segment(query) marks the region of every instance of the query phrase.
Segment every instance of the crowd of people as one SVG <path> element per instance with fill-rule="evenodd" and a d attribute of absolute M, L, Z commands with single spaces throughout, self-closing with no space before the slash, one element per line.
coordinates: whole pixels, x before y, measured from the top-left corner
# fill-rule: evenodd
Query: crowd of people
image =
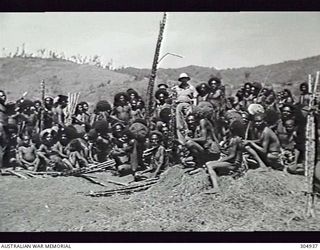
<path fill-rule="evenodd" d="M 303 164 L 305 152 L 305 131 L 310 98 L 308 83 L 300 83 L 300 96 L 294 97 L 288 88 L 276 93 L 271 84 L 263 84 L 259 82 L 246 82 L 234 95 L 226 96 L 224 86 L 220 78 L 213 77 L 194 86 L 189 83 L 191 79 L 185 72 L 178 77 L 178 85 L 171 87 L 165 84 L 159 84 L 154 96 L 154 103 L 151 114 L 139 93 L 133 89 L 118 93 L 114 97 L 113 104 L 107 100 L 99 100 L 91 112 L 89 104 L 85 101 L 78 103 L 73 114 L 67 114 L 68 97 L 64 95 L 54 97 L 47 96 L 40 100 L 30 100 L 23 97 L 15 102 L 7 103 L 5 90 L 0 90 L 0 168 L 12 167 L 38 171 L 65 171 L 83 168 L 93 164 L 104 162 L 111 159 L 115 160 L 115 168 L 110 170 L 118 176 L 132 174 L 136 180 L 150 176 L 157 177 L 167 168 L 176 164 L 189 169 L 206 168 L 213 185 L 213 192 L 219 191 L 217 175 L 229 174 L 237 178 L 250 168 L 271 168 L 295 174 L 304 174 Z"/>

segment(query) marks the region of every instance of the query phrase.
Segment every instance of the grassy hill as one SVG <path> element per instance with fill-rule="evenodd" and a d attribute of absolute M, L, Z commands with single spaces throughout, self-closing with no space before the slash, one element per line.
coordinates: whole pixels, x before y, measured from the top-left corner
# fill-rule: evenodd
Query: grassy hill
<path fill-rule="evenodd" d="M 6 90 L 9 100 L 14 100 L 22 95 L 26 91 L 28 91 L 28 97 L 37 99 L 41 98 L 40 82 L 45 79 L 46 85 L 46 91 L 47 95 L 54 96 L 71 92 L 81 91 L 81 100 L 86 100 L 93 103 L 101 99 L 106 99 L 112 102 L 114 94 L 120 91 L 124 91 L 131 87 L 135 87 L 139 85 L 139 81 L 135 81 L 133 76 L 115 72 L 89 65 L 80 65 L 66 61 L 49 59 L 29 58 L 0 58 L 0 89 Z"/>
<path fill-rule="evenodd" d="M 214 68 L 196 66 L 192 65 L 186 67 L 175 69 L 159 69 L 158 73 L 159 81 L 164 81 L 170 84 L 176 81 L 180 73 L 185 72 L 189 74 L 192 79 L 192 82 L 196 84 L 202 81 L 207 81 L 212 76 L 217 75 L 221 76 L 225 84 L 229 86 L 231 90 L 237 89 L 246 79 L 244 74 L 249 73 L 248 81 L 259 81 L 263 82 L 267 77 L 267 82 L 272 83 L 276 90 L 285 86 L 296 92 L 297 92 L 300 83 L 307 80 L 308 74 L 315 74 L 315 72 L 320 70 L 320 56 L 311 57 L 299 60 L 292 60 L 270 65 L 264 65 L 248 68 L 248 67 L 228 69 L 218 70 Z M 117 71 L 117 72 L 132 75 L 137 78 L 140 79 L 144 77 L 148 77 L 150 70 L 146 69 L 126 68 Z"/>
<path fill-rule="evenodd" d="M 130 88 L 134 88 L 143 96 L 145 96 L 150 69 L 125 68 L 117 71 L 112 71 L 89 65 L 81 65 L 67 61 L 56 59 L 22 58 L 0 58 L 0 88 L 7 91 L 9 100 L 13 100 L 20 97 L 26 91 L 28 91 L 28 97 L 38 99 L 41 97 L 40 88 L 40 81 L 45 80 L 48 95 L 54 96 L 62 93 L 81 91 L 81 100 L 86 100 L 93 104 L 102 99 L 106 99 L 112 102 L 114 94 L 120 91 L 124 91 Z M 180 73 L 185 72 L 189 74 L 192 78 L 191 82 L 195 84 L 203 81 L 207 81 L 212 75 L 220 75 L 230 91 L 237 89 L 245 80 L 246 73 L 250 75 L 248 81 L 263 81 L 267 78 L 267 82 L 272 83 L 276 90 L 285 86 L 291 89 L 296 93 L 300 82 L 306 81 L 308 74 L 313 73 L 320 69 L 320 55 L 315 57 L 269 65 L 263 65 L 251 68 L 243 68 L 218 70 L 214 68 L 195 66 L 193 65 L 186 67 L 174 69 L 159 69 L 157 77 L 157 83 L 165 82 L 172 86 L 177 83 L 177 79 Z"/>

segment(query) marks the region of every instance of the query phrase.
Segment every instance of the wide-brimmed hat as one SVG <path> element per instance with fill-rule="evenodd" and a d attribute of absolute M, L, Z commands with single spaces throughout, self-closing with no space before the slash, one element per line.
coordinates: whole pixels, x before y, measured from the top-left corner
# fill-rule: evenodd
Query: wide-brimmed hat
<path fill-rule="evenodd" d="M 181 81 L 181 79 L 186 78 L 189 80 L 190 80 L 190 77 L 185 73 L 181 73 L 179 76 L 178 81 Z"/>

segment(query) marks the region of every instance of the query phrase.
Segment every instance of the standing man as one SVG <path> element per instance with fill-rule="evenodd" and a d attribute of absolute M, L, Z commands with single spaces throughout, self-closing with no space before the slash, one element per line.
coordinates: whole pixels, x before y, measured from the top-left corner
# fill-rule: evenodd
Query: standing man
<path fill-rule="evenodd" d="M 8 118 L 6 110 L 6 106 L 5 103 L 7 98 L 5 92 L 2 90 L 0 90 L 0 170 L 3 166 L 3 157 L 5 152 L 6 144 L 6 139 L 5 126 L 6 126 L 8 122 Z"/>
<path fill-rule="evenodd" d="M 191 79 L 190 78 L 186 73 L 181 73 L 178 79 L 178 81 L 181 83 L 177 86 L 175 86 L 172 88 L 175 92 L 177 97 L 177 101 L 180 102 L 185 102 L 185 100 L 191 101 L 195 106 L 196 104 L 196 98 L 198 94 L 194 86 L 187 82 Z"/>

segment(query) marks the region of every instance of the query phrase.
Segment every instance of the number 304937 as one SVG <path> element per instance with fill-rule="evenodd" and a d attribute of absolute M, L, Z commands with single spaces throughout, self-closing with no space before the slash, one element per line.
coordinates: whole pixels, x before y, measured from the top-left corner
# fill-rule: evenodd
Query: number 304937
<path fill-rule="evenodd" d="M 300 248 L 310 249 L 314 249 L 318 247 L 318 244 L 300 244 Z"/>

